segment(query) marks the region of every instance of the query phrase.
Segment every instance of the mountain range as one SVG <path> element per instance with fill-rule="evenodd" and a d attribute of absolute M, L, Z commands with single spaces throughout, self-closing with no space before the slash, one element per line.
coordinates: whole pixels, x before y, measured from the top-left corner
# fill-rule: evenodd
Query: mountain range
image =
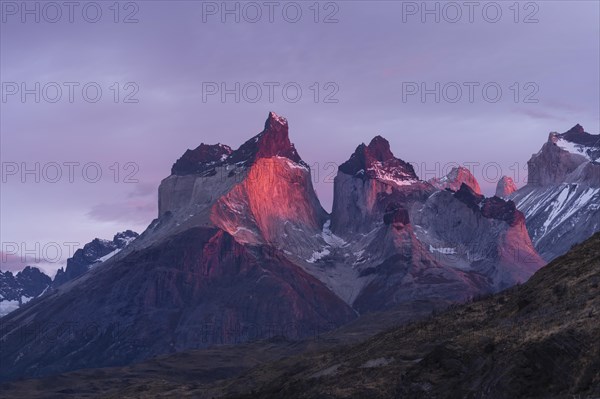
<path fill-rule="evenodd" d="M 77 252 L 46 294 L 2 318 L 0 369 L 1 380 L 44 376 L 89 367 L 120 366 L 171 353 L 226 344 L 236 344 L 281 336 L 287 339 L 303 339 L 364 320 L 379 312 L 395 312 L 396 320 L 407 320 L 524 283 L 550 260 L 598 231 L 596 147 L 598 137 L 576 129 L 560 135 L 554 133 L 538 154 L 531 157 L 529 183 L 518 191 L 507 177 L 499 185 L 496 197 L 484 198 L 475 178 L 464 168 L 453 169 L 448 176 L 428 181 L 420 180 L 411 165 L 393 155 L 388 140 L 376 135 L 368 144 L 360 144 L 346 162 L 342 163 L 334 180 L 334 199 L 331 215 L 322 208 L 312 185 L 310 169 L 290 142 L 287 119 L 270 112 L 262 131 L 234 150 L 225 144 L 203 144 L 185 152 L 158 187 L 158 216 L 136 240 L 131 232 L 110 242 L 93 242 Z M 565 184 L 577 191 L 579 199 L 557 207 L 555 196 L 544 197 L 541 192 L 561 190 Z M 563 212 L 561 217 L 545 217 L 551 222 L 538 227 L 539 208 L 550 214 Z M 538 198 L 537 207 L 528 206 L 531 196 Z M 566 219 L 573 226 L 566 235 Z M 101 259 L 101 267 L 92 267 Z"/>
<path fill-rule="evenodd" d="M 80 276 L 93 267 L 116 255 L 139 235 L 131 230 L 126 230 L 115 235 L 112 240 L 100 239 L 96 238 L 76 251 L 72 257 L 67 259 L 66 269 L 60 268 L 53 279 L 36 267 L 28 266 L 14 276 L 10 271 L 0 272 L 0 317 L 4 316 L 33 299 L 53 290 L 57 287 Z"/>

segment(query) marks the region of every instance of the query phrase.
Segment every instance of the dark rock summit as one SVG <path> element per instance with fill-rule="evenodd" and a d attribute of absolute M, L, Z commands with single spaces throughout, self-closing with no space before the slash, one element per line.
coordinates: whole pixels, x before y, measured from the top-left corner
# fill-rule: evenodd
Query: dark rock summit
<path fill-rule="evenodd" d="M 172 168 L 171 174 L 184 176 L 193 174 L 207 176 L 212 176 L 216 174 L 216 168 L 221 166 L 241 164 L 249 166 L 260 158 L 269 158 L 277 156 L 288 158 L 294 162 L 305 165 L 298 154 L 293 144 L 289 140 L 287 119 L 270 112 L 262 132 L 247 141 L 234 151 L 228 146 L 223 144 L 209 145 L 203 143 L 194 150 L 187 150 L 182 157 L 177 160 Z"/>
<path fill-rule="evenodd" d="M 518 211 L 513 201 L 507 201 L 495 196 L 484 200 L 481 210 L 483 217 L 500 220 L 507 222 L 510 226 L 514 226 L 525 223 L 525 218 L 522 212 Z"/>
<path fill-rule="evenodd" d="M 348 160 L 339 166 L 339 171 L 346 174 L 359 176 L 365 178 L 376 178 L 384 172 L 389 179 L 408 180 L 416 180 L 417 178 L 413 166 L 395 157 L 391 151 L 389 142 L 384 138 L 380 136 L 375 136 L 371 141 L 368 146 L 363 143 L 357 147 L 355 151 Z"/>
<path fill-rule="evenodd" d="M 175 175 L 179 175 L 198 174 L 213 169 L 212 166 L 222 163 L 232 152 L 231 148 L 225 145 L 220 144 L 212 145 L 208 145 L 203 143 L 194 150 L 187 150 L 182 157 L 177 160 L 173 166 L 171 173 Z"/>
<path fill-rule="evenodd" d="M 482 195 L 475 192 L 468 184 L 462 183 L 459 189 L 454 193 L 454 197 L 456 198 L 465 204 L 470 208 L 477 211 L 480 209 L 480 205 L 485 197 Z M 451 188 L 447 190 L 452 191 Z"/>

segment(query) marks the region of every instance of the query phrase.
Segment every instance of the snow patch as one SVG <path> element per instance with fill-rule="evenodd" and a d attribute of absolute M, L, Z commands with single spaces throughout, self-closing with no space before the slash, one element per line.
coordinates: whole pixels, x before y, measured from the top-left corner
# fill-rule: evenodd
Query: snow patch
<path fill-rule="evenodd" d="M 374 162 L 372 166 L 367 170 L 374 173 L 376 179 L 381 181 L 385 183 L 390 183 L 396 186 L 406 186 L 411 185 L 417 182 L 411 175 L 407 173 L 400 167 L 384 167 L 381 162 Z"/>
<path fill-rule="evenodd" d="M 14 311 L 31 300 L 34 297 L 22 296 L 21 297 L 20 302 L 19 300 L 5 301 L 0 301 L 0 317 L 2 317 Z"/>
<path fill-rule="evenodd" d="M 340 237 L 333 234 L 331 230 L 330 231 L 331 220 L 328 220 L 324 223 L 321 235 L 324 240 L 329 246 L 338 248 L 348 245 L 346 241 Z"/>
<path fill-rule="evenodd" d="M 119 248 L 115 250 L 104 256 L 97 259 L 91 267 L 95 266 L 100 263 L 104 262 L 112 257 L 118 253 L 123 249 L 121 248 Z"/>
<path fill-rule="evenodd" d="M 235 236 L 237 234 L 241 232 L 247 232 L 251 234 L 256 235 L 256 234 L 254 231 L 244 227 L 237 227 L 235 231 L 231 234 Z"/>
<path fill-rule="evenodd" d="M 293 161 L 288 158 L 279 156 L 275 156 L 275 158 L 280 159 L 285 161 L 290 168 L 295 169 L 299 169 L 303 171 L 307 171 L 308 173 L 309 169 L 307 167 L 301 164 L 293 162 Z"/>
<path fill-rule="evenodd" d="M 431 253 L 436 252 L 443 254 L 455 254 L 457 253 L 456 248 L 446 248 L 440 247 L 442 248 L 436 248 L 431 245 L 429 245 L 429 250 Z"/>
<path fill-rule="evenodd" d="M 306 260 L 308 261 L 306 262 L 313 263 L 314 263 L 325 256 L 329 255 L 330 253 L 329 249 L 325 248 L 324 248 L 320 251 L 314 251 L 310 258 Z"/>
<path fill-rule="evenodd" d="M 594 161 L 590 155 L 593 151 L 593 147 L 588 147 L 580 144 L 574 143 L 564 139 L 556 139 L 556 145 L 564 150 L 568 151 L 569 153 L 581 155 L 585 157 L 590 161 Z"/>
<path fill-rule="evenodd" d="M 15 300 L 11 301 L 4 301 L 0 302 L 0 317 L 2 317 L 15 310 L 19 308 L 19 301 Z"/>

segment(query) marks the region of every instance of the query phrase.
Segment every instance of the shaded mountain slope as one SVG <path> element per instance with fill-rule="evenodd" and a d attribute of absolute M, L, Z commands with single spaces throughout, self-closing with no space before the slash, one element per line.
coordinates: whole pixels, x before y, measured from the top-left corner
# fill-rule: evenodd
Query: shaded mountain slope
<path fill-rule="evenodd" d="M 3 380 L 25 375 L 38 376 L 85 367 L 120 365 L 137 361 L 159 354 L 224 343 L 237 343 L 286 333 L 296 339 L 346 323 L 356 317 L 353 310 L 323 286 L 319 281 L 288 261 L 277 252 L 264 247 L 247 248 L 237 243 L 228 233 L 215 229 L 196 228 L 177 235 L 165 242 L 141 251 L 131 253 L 121 260 L 90 271 L 75 281 L 65 284 L 43 301 L 37 301 L 27 308 L 27 312 L 14 312 L 2 319 L 2 348 L 0 369 Z"/>

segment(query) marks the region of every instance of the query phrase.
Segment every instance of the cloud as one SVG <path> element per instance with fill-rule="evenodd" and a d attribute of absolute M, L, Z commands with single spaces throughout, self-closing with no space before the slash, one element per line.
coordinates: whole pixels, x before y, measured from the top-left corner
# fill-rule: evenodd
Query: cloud
<path fill-rule="evenodd" d="M 129 198 L 144 197 L 152 195 L 156 195 L 157 189 L 155 184 L 151 183 L 138 183 L 136 184 L 135 184 L 134 188 L 128 195 Z"/>
<path fill-rule="evenodd" d="M 140 224 L 147 224 L 156 217 L 157 211 L 156 201 L 132 200 L 127 201 L 111 203 L 103 203 L 95 205 L 92 208 L 87 214 L 92 219 L 103 222 L 114 222 Z"/>
<path fill-rule="evenodd" d="M 18 256 L 0 251 L 0 271 L 10 271 L 15 272 L 23 269 L 27 265 L 23 261 L 20 256 Z"/>
<path fill-rule="evenodd" d="M 553 113 L 549 113 L 542 110 L 539 110 L 527 108 L 514 108 L 512 111 L 516 113 L 528 116 L 534 119 L 552 120 L 561 121 L 565 121 L 566 119 Z"/>

